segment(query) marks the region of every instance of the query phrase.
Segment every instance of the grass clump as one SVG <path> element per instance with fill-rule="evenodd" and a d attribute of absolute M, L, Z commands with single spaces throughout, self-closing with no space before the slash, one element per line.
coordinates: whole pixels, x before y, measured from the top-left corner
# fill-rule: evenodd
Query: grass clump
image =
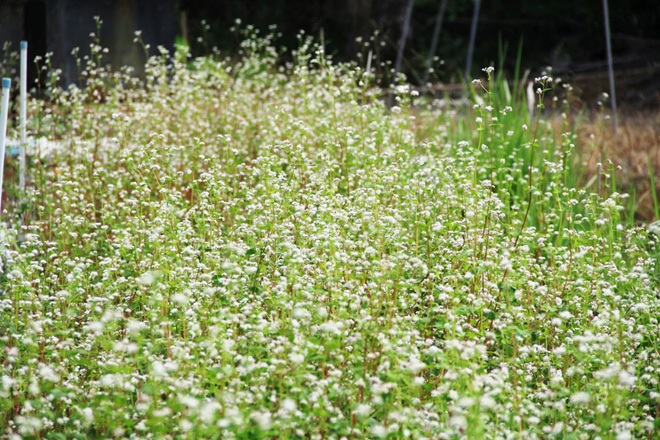
<path fill-rule="evenodd" d="M 360 67 L 329 62 L 322 48 L 304 40 L 292 63 L 281 66 L 270 40 L 254 37 L 244 42 L 244 58 L 233 64 L 210 57 L 190 60 L 184 51 L 150 59 L 144 83 L 124 74 L 96 70 L 90 86 L 48 90 L 51 101 L 31 101 L 33 131 L 59 143 L 48 155 L 35 156 L 25 203 L 10 205 L 4 213 L 12 240 L 5 254 L 0 309 L 0 421 L 4 435 L 14 438 L 446 438 L 612 439 L 653 438 L 658 434 L 659 299 L 656 237 L 621 220 L 622 195 L 613 192 L 603 198 L 574 187 L 571 132 L 558 139 L 541 116 L 530 122 L 523 105 L 496 100 L 491 69 L 470 110 L 417 110 L 410 105 L 415 92 L 399 86 L 396 106 L 388 112 L 376 98 L 382 94 Z M 551 81 L 547 76 L 538 83 L 543 97 Z"/>

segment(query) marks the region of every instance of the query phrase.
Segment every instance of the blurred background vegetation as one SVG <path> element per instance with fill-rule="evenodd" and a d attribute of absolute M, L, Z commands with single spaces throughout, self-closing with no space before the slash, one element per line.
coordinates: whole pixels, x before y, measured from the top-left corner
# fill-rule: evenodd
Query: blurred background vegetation
<path fill-rule="evenodd" d="M 60 84 L 83 83 L 74 53 L 84 61 L 90 54 L 90 42 L 109 49 L 102 59 L 116 70 L 128 62 L 139 76 L 147 56 L 159 54 L 159 45 L 173 51 L 175 41 L 189 45 L 193 56 L 215 54 L 238 61 L 241 45 L 251 33 L 276 34 L 275 43 L 283 63 L 290 59 L 291 51 L 299 47 L 300 30 L 322 44 L 335 61 L 350 61 L 366 68 L 368 52 L 373 52 L 377 79 L 384 88 L 389 86 L 409 0 L 0 0 L 0 42 L 7 41 L 0 53 L 0 74 L 14 78 L 17 88 L 18 42 L 24 38 L 29 43 L 30 57 L 40 56 L 42 69 L 46 52 L 53 52 L 51 73 L 61 70 Z M 616 164 L 620 191 L 635 193 L 635 216 L 646 220 L 658 217 L 655 194 L 660 194 L 660 82 L 660 0 L 609 0 L 619 131 L 613 131 L 609 103 L 602 93 L 609 90 L 603 0 L 575 1 L 481 0 L 473 62 L 468 77 L 484 77 L 481 67 L 494 66 L 499 79 L 511 84 L 518 70 L 517 91 L 525 91 L 530 81 L 552 66 L 552 76 L 572 85 L 570 111 L 581 122 L 577 134 L 585 173 L 579 185 L 594 181 L 609 161 Z M 475 0 L 446 0 L 446 10 L 431 73 L 429 95 L 441 98 L 453 92 L 461 94 Z M 420 87 L 424 79 L 436 18 L 443 0 L 413 0 L 412 16 L 401 67 L 408 81 Z M 33 85 L 40 71 L 35 64 L 30 64 L 29 76 Z M 132 41 L 136 30 L 142 31 L 139 44 Z"/>
<path fill-rule="evenodd" d="M 225 55 L 234 55 L 241 39 L 236 30 L 235 19 L 241 19 L 241 26 L 252 25 L 264 33 L 269 32 L 269 25 L 277 25 L 279 45 L 295 49 L 299 29 L 317 38 L 323 34 L 327 50 L 337 60 L 356 60 L 359 53 L 366 57 L 370 37 L 377 33 L 379 60 L 394 60 L 408 0 L 251 0 L 247 2 L 200 0 L 180 0 L 177 6 L 186 24 L 181 27 L 195 55 L 203 54 L 216 47 Z M 599 72 L 606 72 L 605 38 L 602 2 L 597 0 L 585 1 L 564 0 L 544 1 L 515 0 L 483 0 L 481 4 L 474 57 L 471 75 L 477 75 L 482 67 L 493 65 L 511 72 L 515 67 L 519 47 L 521 47 L 521 68 L 538 73 L 547 66 L 552 66 L 555 75 L 587 76 L 601 91 L 606 90 L 597 79 Z M 660 92 L 660 82 L 657 74 L 660 70 L 660 3 L 656 0 L 619 0 L 609 2 L 615 69 L 622 82 L 622 98 L 643 105 Z M 434 80 L 444 82 L 457 81 L 463 75 L 474 4 L 474 0 L 448 0 L 436 56 Z M 402 68 L 409 81 L 419 84 L 423 75 L 434 26 L 441 0 L 415 0 Z"/>
<path fill-rule="evenodd" d="M 659 191 L 657 172 L 660 164 L 660 0 L 609 0 L 609 14 L 620 125 L 618 133 L 613 131 L 603 92 L 609 91 L 604 17 L 602 0 L 577 1 L 481 0 L 474 54 L 470 77 L 483 77 L 482 67 L 493 66 L 511 80 L 516 69 L 533 79 L 551 66 L 553 75 L 572 85 L 574 101 L 571 106 L 572 110 L 589 109 L 577 131 L 582 170 L 578 187 L 586 187 L 601 175 L 601 163 L 618 176 L 618 190 L 630 193 L 633 217 L 646 222 L 657 218 L 654 202 Z M 291 49 L 299 45 L 297 37 L 299 29 L 319 41 L 322 34 L 327 53 L 338 61 L 355 61 L 364 67 L 369 49 L 377 55 L 376 67 L 381 78 L 388 77 L 384 69 L 392 69 L 403 24 L 408 0 L 251 0 L 247 2 L 203 0 L 180 0 L 178 6 L 181 34 L 185 34 L 194 56 L 209 53 L 216 47 L 223 56 L 235 57 L 242 37 L 235 20 L 240 19 L 240 29 L 252 25 L 263 34 L 271 32 L 270 25 L 277 25 L 277 44 Z M 435 72 L 428 78 L 440 93 L 463 81 L 475 0 L 448 0 L 433 66 Z M 414 0 L 410 31 L 407 38 L 402 67 L 408 81 L 421 86 L 437 15 L 442 0 Z"/>

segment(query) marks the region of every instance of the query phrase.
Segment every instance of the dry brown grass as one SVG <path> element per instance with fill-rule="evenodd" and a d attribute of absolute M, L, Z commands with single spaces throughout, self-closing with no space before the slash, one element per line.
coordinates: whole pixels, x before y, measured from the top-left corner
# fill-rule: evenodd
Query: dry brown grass
<path fill-rule="evenodd" d="M 608 180 L 606 176 L 610 162 L 614 165 L 616 186 L 616 192 L 630 194 L 630 202 L 634 203 L 635 220 L 639 222 L 649 222 L 655 220 L 654 200 L 649 171 L 649 160 L 652 166 L 657 194 L 660 198 L 660 109 L 649 110 L 622 111 L 619 117 L 618 132 L 614 133 L 612 120 L 600 113 L 591 110 L 578 126 L 578 146 L 583 168 L 583 174 L 580 184 L 585 185 L 591 182 L 590 189 L 596 190 L 599 171 L 598 163 L 602 163 L 601 174 L 601 194 L 614 189 L 605 187 Z"/>

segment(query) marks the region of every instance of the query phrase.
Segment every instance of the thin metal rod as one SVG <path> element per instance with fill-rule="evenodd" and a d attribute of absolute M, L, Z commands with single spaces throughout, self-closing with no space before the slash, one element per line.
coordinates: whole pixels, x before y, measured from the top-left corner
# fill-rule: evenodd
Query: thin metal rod
<path fill-rule="evenodd" d="M 467 57 L 466 63 L 465 74 L 465 82 L 469 84 L 470 78 L 470 73 L 472 66 L 472 61 L 475 43 L 480 6 L 481 0 L 475 0 L 475 4 L 474 8 L 470 34 L 470 38 Z"/>
<path fill-rule="evenodd" d="M 19 186 L 22 191 L 25 187 L 26 159 L 26 149 L 27 145 L 26 136 L 26 113 L 27 79 L 27 49 L 28 45 L 27 41 L 21 41 L 20 44 L 20 137 L 21 135 L 19 153 L 20 168 L 19 177 Z"/>
<path fill-rule="evenodd" d="M 426 67 L 423 78 L 422 86 L 422 90 L 425 91 L 430 71 L 431 70 L 434 56 L 437 49 L 437 45 L 438 41 L 444 18 L 446 7 L 449 0 L 442 0 L 437 14 L 434 28 L 432 38 L 432 43 L 429 52 Z"/>
<path fill-rule="evenodd" d="M 4 163 L 6 144 L 6 140 L 7 122 L 11 82 L 11 78 L 2 78 L 2 94 L 0 100 L 0 216 L 2 212 L 1 206 L 4 169 Z"/>
<path fill-rule="evenodd" d="M 618 125 L 616 101 L 615 88 L 615 81 L 613 69 L 613 63 L 611 43 L 611 36 L 609 18 L 608 0 L 603 0 L 603 7 L 605 27 L 606 46 L 607 52 L 608 68 L 610 92 L 610 97 L 613 115 L 612 114 L 613 119 L 614 133 L 617 134 Z"/>
<path fill-rule="evenodd" d="M 405 45 L 409 32 L 414 0 L 409 0 L 406 10 L 403 26 L 401 37 L 398 44 L 398 48 L 394 71 L 393 82 L 397 79 L 401 67 Z M 390 99 L 389 106 L 391 107 L 394 102 L 394 91 L 392 90 L 390 94 Z"/>

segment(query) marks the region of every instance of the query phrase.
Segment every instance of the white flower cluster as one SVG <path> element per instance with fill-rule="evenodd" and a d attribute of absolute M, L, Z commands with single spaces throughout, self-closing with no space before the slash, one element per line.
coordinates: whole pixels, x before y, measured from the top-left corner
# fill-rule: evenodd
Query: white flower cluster
<path fill-rule="evenodd" d="M 387 113 L 377 101 L 381 90 L 356 85 L 354 66 L 334 64 L 303 35 L 292 64 L 280 64 L 272 39 L 247 26 L 242 59 L 234 64 L 212 58 L 189 59 L 185 51 L 149 59 L 144 81 L 89 63 L 84 86 L 52 90 L 50 102 L 31 101 L 30 112 L 40 115 L 38 131 L 59 135 L 65 146 L 35 160 L 35 176 L 25 202 L 32 210 L 8 236 L 21 238 L 8 248 L 0 309 L 0 417 L 3 437 L 204 438 L 488 438 L 653 438 L 658 395 L 660 297 L 658 293 L 657 238 L 640 228 L 623 228 L 618 194 L 602 199 L 566 185 L 572 159 L 539 127 L 523 125 L 519 108 L 501 107 L 490 95 L 479 99 L 469 125 L 447 119 L 449 111 L 412 111 L 405 101 Z M 399 86 L 397 93 L 414 95 L 408 86 Z"/>

